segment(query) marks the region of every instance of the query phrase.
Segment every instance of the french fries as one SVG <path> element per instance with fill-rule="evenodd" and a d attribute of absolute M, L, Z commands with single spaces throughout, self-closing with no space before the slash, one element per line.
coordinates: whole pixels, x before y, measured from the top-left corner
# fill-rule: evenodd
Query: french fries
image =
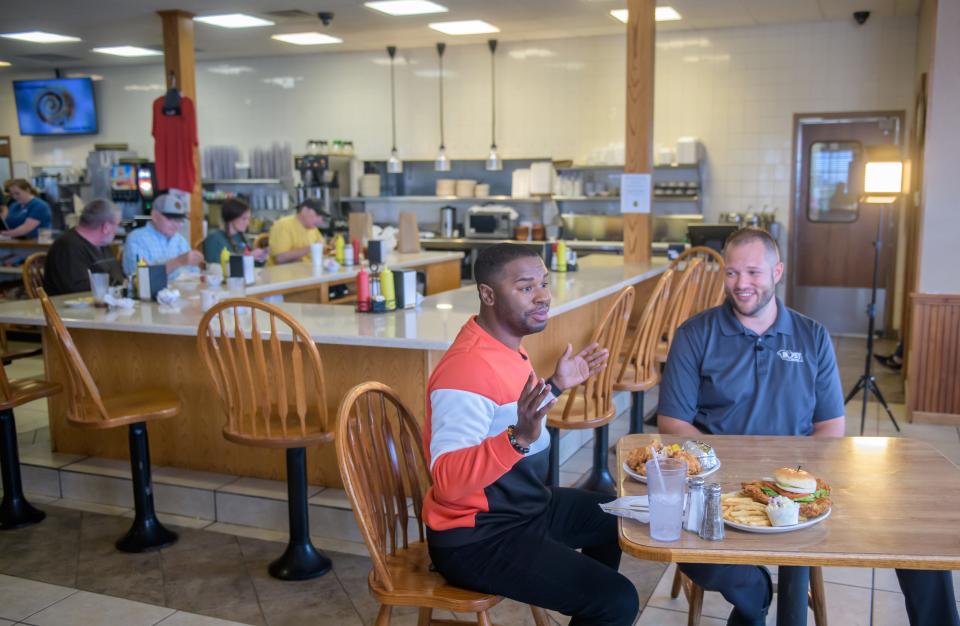
<path fill-rule="evenodd" d="M 766 510 L 766 506 L 739 492 L 730 492 L 721 495 L 721 506 L 724 519 L 738 524 L 761 527 L 767 527 L 771 526 Z"/>

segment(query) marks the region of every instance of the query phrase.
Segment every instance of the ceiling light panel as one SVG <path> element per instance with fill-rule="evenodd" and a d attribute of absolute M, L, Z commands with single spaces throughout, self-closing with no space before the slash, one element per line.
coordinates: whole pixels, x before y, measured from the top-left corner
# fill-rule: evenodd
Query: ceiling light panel
<path fill-rule="evenodd" d="M 272 39 L 296 45 L 321 45 L 342 43 L 342 39 L 318 32 L 306 32 L 302 33 L 297 33 L 277 34 L 272 36 Z"/>
<path fill-rule="evenodd" d="M 427 14 L 444 13 L 448 11 L 447 7 L 428 0 L 383 0 L 379 1 L 364 2 L 366 7 L 378 11 L 394 16 L 403 16 Z"/>
<path fill-rule="evenodd" d="M 11 65 L 12 64 L 6 61 L 0 61 L 0 67 L 10 67 Z"/>
<path fill-rule="evenodd" d="M 25 41 L 35 43 L 55 43 L 78 42 L 82 39 L 75 37 L 61 35 L 39 31 L 31 31 L 27 32 L 2 34 L 0 37 L 17 40 Z"/>
<path fill-rule="evenodd" d="M 430 28 L 449 35 L 464 35 L 493 33 L 500 32 L 500 29 L 493 25 L 481 20 L 467 20 L 463 21 L 456 21 L 433 23 L 428 24 Z"/>
<path fill-rule="evenodd" d="M 98 53 L 124 57 L 133 57 L 156 56 L 164 54 L 160 51 L 134 46 L 116 46 L 114 47 L 106 47 L 94 48 L 93 51 Z"/>
<path fill-rule="evenodd" d="M 668 21 L 674 21 L 681 20 L 682 16 L 672 7 L 668 6 L 659 6 L 655 8 L 655 21 L 659 22 Z M 616 19 L 624 23 L 628 21 L 628 9 L 619 9 L 617 10 L 611 10 L 610 13 Z"/>
<path fill-rule="evenodd" d="M 225 28 L 246 28 L 268 26 L 273 26 L 275 22 L 244 14 L 236 13 L 227 14 L 193 17 L 194 21 Z"/>

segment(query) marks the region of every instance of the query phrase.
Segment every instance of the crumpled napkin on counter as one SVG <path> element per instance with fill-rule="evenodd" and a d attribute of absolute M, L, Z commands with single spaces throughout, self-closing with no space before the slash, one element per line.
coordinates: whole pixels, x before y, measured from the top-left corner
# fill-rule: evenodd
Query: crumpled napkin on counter
<path fill-rule="evenodd" d="M 164 288 L 159 291 L 156 296 L 157 302 L 162 305 L 173 306 L 180 298 L 180 292 L 178 289 L 170 288 Z"/>
<path fill-rule="evenodd" d="M 649 523 L 649 505 L 648 496 L 644 495 L 640 496 L 625 496 L 609 502 L 599 504 L 600 508 L 607 513 L 618 516 L 633 519 L 643 523 Z"/>
<path fill-rule="evenodd" d="M 127 309 L 133 310 L 135 303 L 131 298 L 121 297 L 116 297 L 109 293 L 104 296 L 104 301 L 108 306 L 110 308 Z"/>

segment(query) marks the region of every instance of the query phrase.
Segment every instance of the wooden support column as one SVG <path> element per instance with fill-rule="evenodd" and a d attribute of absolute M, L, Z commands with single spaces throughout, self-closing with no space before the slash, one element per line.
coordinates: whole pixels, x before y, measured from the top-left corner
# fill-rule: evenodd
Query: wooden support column
<path fill-rule="evenodd" d="M 177 10 L 157 11 L 162 20 L 165 74 L 165 80 L 169 89 L 171 71 L 176 76 L 177 86 L 182 95 L 190 98 L 197 109 L 195 73 L 195 54 L 193 20 L 193 14 L 185 11 Z M 201 176 L 198 150 L 194 148 L 193 155 L 196 177 L 194 187 L 191 191 L 190 214 L 190 246 L 196 245 L 203 237 L 203 206 L 200 180 Z"/>
<path fill-rule="evenodd" d="M 654 96 L 655 0 L 628 0 L 627 46 L 626 125 L 625 152 L 625 173 L 652 173 L 652 149 Z M 651 214 L 628 213 L 623 216 L 624 230 L 624 259 L 626 263 L 649 261 L 651 256 L 652 229 Z"/>

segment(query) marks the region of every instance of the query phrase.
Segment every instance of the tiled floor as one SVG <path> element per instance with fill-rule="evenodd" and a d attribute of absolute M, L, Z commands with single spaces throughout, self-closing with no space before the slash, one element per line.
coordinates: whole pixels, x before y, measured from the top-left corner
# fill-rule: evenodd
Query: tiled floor
<path fill-rule="evenodd" d="M 201 514 L 209 505 L 200 506 L 195 517 L 162 516 L 166 524 L 176 525 L 182 539 L 172 547 L 146 556 L 117 553 L 111 542 L 129 525 L 130 508 L 84 500 L 68 500 L 32 495 L 31 500 L 49 513 L 43 524 L 0 535 L 0 625 L 18 623 L 57 626 L 103 624 L 211 625 L 235 622 L 250 624 L 373 624 L 377 609 L 365 586 L 369 563 L 364 547 L 352 537 L 323 535 L 324 524 L 312 524 L 315 543 L 333 558 L 334 572 L 318 580 L 292 583 L 274 580 L 266 574 L 267 563 L 281 553 L 286 536 L 284 518 L 278 528 L 272 519 L 286 507 L 274 500 L 258 521 L 236 518 L 237 523 L 211 522 Z M 893 571 L 846 568 L 825 568 L 829 619 L 832 624 L 904 626 L 908 623 Z M 645 606 L 637 624 L 650 625 L 686 624 L 686 600 L 668 597 L 674 568 L 625 557 L 620 570 L 634 582 Z M 956 463 L 960 463 L 960 429 L 904 423 L 903 391 L 899 377 L 878 366 L 877 376 L 905 435 L 930 442 Z M 242 497 L 275 498 L 277 486 L 266 481 L 167 476 L 168 481 L 182 489 L 201 488 L 217 489 L 216 519 L 229 519 L 231 500 Z M 21 446 L 45 446 L 49 439 L 44 401 L 17 409 L 16 418 Z M 862 372 L 863 340 L 839 339 L 837 349 L 844 389 L 849 389 Z M 122 478 L 124 467 L 106 459 L 68 459 L 76 481 L 86 474 Z M 561 468 L 561 483 L 571 484 L 590 468 L 592 450 L 589 444 L 570 456 Z M 507 625 L 532 623 L 526 607 L 506 600 L 494 610 L 494 621 Z M 707 593 L 702 625 L 723 624 L 731 607 L 717 594 Z M 865 435 L 894 435 L 893 426 L 874 401 L 868 405 Z M 42 373 L 42 364 L 36 359 L 23 361 L 8 369 L 13 377 Z M 329 489 L 312 496 L 312 505 L 337 504 L 343 495 Z M 859 434 L 859 402 L 849 404 L 848 434 Z M 416 624 L 415 610 L 397 610 L 394 624 Z M 625 414 L 611 428 L 611 442 L 628 430 Z M 656 392 L 648 394 L 646 407 L 656 406 Z M 562 615 L 550 615 L 559 625 L 568 622 Z"/>

